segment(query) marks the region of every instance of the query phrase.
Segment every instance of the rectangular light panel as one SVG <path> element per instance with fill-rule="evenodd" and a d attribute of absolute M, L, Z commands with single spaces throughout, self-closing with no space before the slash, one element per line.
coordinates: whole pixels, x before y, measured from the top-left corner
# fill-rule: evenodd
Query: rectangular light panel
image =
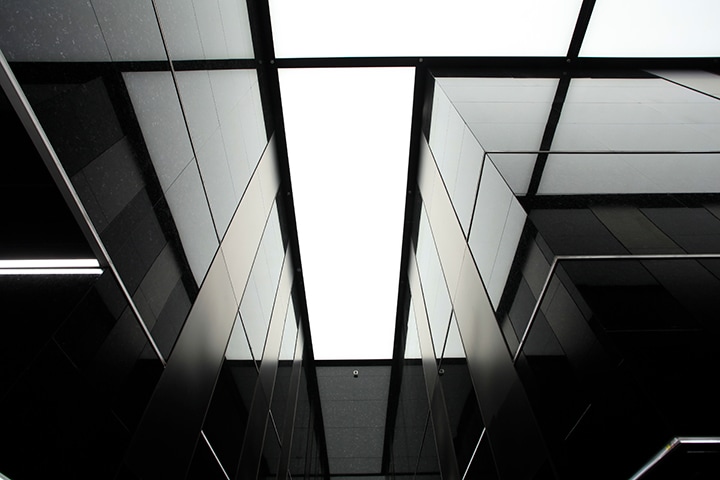
<path fill-rule="evenodd" d="M 319 359 L 390 359 L 392 354 L 404 218 L 414 79 L 414 68 L 338 68 L 334 69 L 288 69 L 279 71 L 292 185 L 302 265 L 315 357 Z"/>

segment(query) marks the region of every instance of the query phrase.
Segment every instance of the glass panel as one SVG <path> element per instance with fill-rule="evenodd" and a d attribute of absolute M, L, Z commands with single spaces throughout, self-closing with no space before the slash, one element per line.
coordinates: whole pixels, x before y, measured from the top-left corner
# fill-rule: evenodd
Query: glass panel
<path fill-rule="evenodd" d="M 3 2 L 0 13 L 2 37 L 2 49 L 8 61 L 46 61 L 101 62 L 110 60 L 108 47 L 103 39 L 103 32 L 99 27 L 96 14 L 90 2 L 69 2 L 61 0 L 41 1 L 29 1 Z"/>
<path fill-rule="evenodd" d="M 171 72 L 125 72 L 123 78 L 153 166 L 163 191 L 167 191 L 194 157 Z"/>
<path fill-rule="evenodd" d="M 422 291 L 426 308 L 431 332 L 435 358 L 440 360 L 449 322 L 452 308 L 451 300 L 448 292 L 444 275 L 424 207 L 420 222 L 417 252 L 418 266 L 422 287 Z"/>
<path fill-rule="evenodd" d="M 295 351 L 298 329 L 292 300 L 290 300 L 283 335 L 279 356 L 278 367 L 275 380 L 275 385 L 271 405 L 271 409 L 279 434 L 283 435 L 287 413 L 290 406 L 287 402 L 293 398 L 292 392 L 288 392 L 295 358 L 296 358 Z M 289 420 L 292 419 L 290 414 Z"/>
<path fill-rule="evenodd" d="M 720 358 L 713 346 L 717 341 L 717 330 L 708 320 L 719 307 L 716 293 L 720 280 L 717 274 L 718 260 L 667 259 L 663 260 L 621 260 L 561 261 L 541 308 L 543 315 L 535 320 L 518 366 L 539 422 L 552 449 L 559 445 L 566 453 L 572 476 L 578 475 L 591 462 L 605 478 L 630 476 L 669 438 L 691 431 L 704 435 L 717 430 L 720 423 L 707 380 L 720 365 Z M 629 449 L 638 454 L 610 463 L 600 461 L 617 448 Z"/>
<path fill-rule="evenodd" d="M 427 419 L 425 426 L 421 450 L 417 461 L 416 468 L 415 478 L 425 480 L 441 480 L 440 468 L 436 446 L 434 430 L 430 416 L 430 412 L 428 412 Z"/>
<path fill-rule="evenodd" d="M 715 97 L 720 97 L 720 85 L 718 82 L 718 74 L 705 71 L 668 70 L 667 70 L 649 72 L 653 74 L 666 79 L 670 81 L 687 87 L 697 91 L 702 92 Z"/>
<path fill-rule="evenodd" d="M 515 0 L 510 2 L 492 3 L 465 1 L 437 4 L 428 0 L 416 1 L 409 0 L 393 2 L 390 6 L 379 0 L 373 0 L 350 8 L 345 4 L 329 0 L 286 2 L 276 0 L 269 2 L 277 57 L 353 57 L 376 56 L 566 56 L 581 4 L 580 0 L 555 0 L 541 4 L 528 0 Z M 297 36 L 297 25 L 303 25 L 304 36 Z M 398 25 L 404 26 L 399 34 Z"/>
<path fill-rule="evenodd" d="M 162 184 L 154 173 L 149 150 L 138 131 L 132 103 L 125 91 L 143 105 L 142 99 L 147 99 L 161 111 L 159 118 L 170 121 L 173 114 L 180 115 L 180 109 L 172 109 L 172 96 L 156 103 L 154 95 L 170 79 L 162 76 L 144 76 L 121 77 L 115 71 L 91 68 L 79 77 L 88 77 L 76 83 L 53 83 L 55 79 L 74 74 L 76 67 L 71 67 L 63 73 L 47 70 L 31 83 L 24 84 L 25 93 L 113 262 L 148 328 L 152 331 L 163 354 L 169 355 L 197 292 L 198 275 L 201 281 L 207 266 L 201 266 L 201 254 L 212 258 L 217 244 L 211 233 L 208 245 L 200 245 L 208 233 L 199 230 L 190 233 L 182 216 L 176 217 L 168 202 L 177 200 L 174 195 L 163 197 Z M 188 137 L 182 127 L 178 133 L 180 139 Z M 182 192 L 190 197 L 196 192 Z"/>
<path fill-rule="evenodd" d="M 240 304 L 240 312 L 250 343 L 255 358 L 258 362 L 262 357 L 267 333 L 281 270 L 284 251 L 280 230 L 276 204 L 274 204 L 269 216 L 267 224 L 251 271 L 249 280 Z M 237 323 L 235 328 L 239 328 Z"/>
<path fill-rule="evenodd" d="M 202 282 L 219 245 L 212 217 L 203 188 L 199 171 L 195 162 L 191 162 L 178 177 L 166 193 L 167 202 L 174 216 L 176 225 L 191 269 L 198 285 Z"/>
<path fill-rule="evenodd" d="M 412 305 L 410 305 L 407 327 L 406 348 L 395 427 L 393 449 L 393 467 L 395 475 L 411 475 L 415 472 L 426 422 L 428 410 L 428 403 L 420 352 L 416 321 Z"/>
<path fill-rule="evenodd" d="M 289 470 L 293 478 L 304 478 L 306 474 L 309 463 L 308 457 L 310 448 L 314 439 L 314 430 L 310 420 L 310 402 L 306 377 L 303 371 L 301 375 L 298 396 L 293 433 L 293 440 L 290 461 Z"/>
<path fill-rule="evenodd" d="M 277 468 L 279 463 L 281 452 L 281 447 L 275 420 L 271 412 L 268 412 L 268 417 L 266 427 L 262 456 L 260 462 L 259 471 L 257 477 L 259 479 L 276 479 L 277 475 Z"/>
<path fill-rule="evenodd" d="M 222 137 L 236 200 L 241 198 L 252 174 L 267 144 L 264 119 L 261 104 L 258 78 L 255 70 L 213 70 L 208 72 Z"/>
<path fill-rule="evenodd" d="M 712 0 L 691 0 L 681 4 L 670 0 L 641 0 L 630 2 L 619 0 L 606 0 L 595 5 L 580 53 L 581 56 L 594 57 L 717 57 L 720 53 L 720 35 L 712 19 L 720 17 L 720 5 Z"/>
<path fill-rule="evenodd" d="M 498 307 L 520 239 L 525 221 L 526 215 L 513 193 L 500 175 L 492 162 L 485 162 L 481 178 L 469 240 L 469 245 L 474 259 L 494 307 Z"/>
<path fill-rule="evenodd" d="M 210 3 L 197 0 L 182 0 L 178 1 L 162 0 L 155 0 L 170 58 L 177 60 L 240 58 L 250 58 L 254 57 L 246 4 L 242 2 L 233 2 L 226 0 Z"/>
<path fill-rule="evenodd" d="M 468 368 L 466 356 L 456 319 L 453 313 L 443 356 L 440 366 L 439 376 L 443 391 L 459 471 L 464 473 L 472 459 L 475 447 L 484 428 L 478 402 Z"/>
<path fill-rule="evenodd" d="M 193 457 L 186 479 L 189 480 L 227 480 L 226 474 L 216 458 L 212 448 L 201 436 L 197 443 Z"/>
<path fill-rule="evenodd" d="M 4 320 L 0 326 L 0 360 L 3 366 L 0 376 L 0 419 L 5 437 L 12 440 L 3 446 L 0 470 L 10 478 L 93 477 L 114 478 L 118 468 L 162 371 L 160 360 L 156 357 L 111 273 L 107 271 L 101 275 L 29 275 L 0 277 L 0 299 L 4 306 Z"/>
<path fill-rule="evenodd" d="M 249 414 L 257 381 L 258 374 L 248 340 L 244 333 L 239 315 L 238 315 L 230 342 L 226 354 L 226 359 L 223 363 L 203 427 L 205 433 L 226 471 L 232 474 L 237 471 L 246 430 L 248 425 Z"/>
<path fill-rule="evenodd" d="M 538 155 L 534 153 L 530 154 L 495 153 L 487 155 L 508 185 L 516 196 L 526 195 Z"/>
<path fill-rule="evenodd" d="M 720 154 L 691 154 L 550 154 L 548 158 L 538 192 L 542 195 L 603 194 L 652 194 L 675 193 L 707 193 L 720 191 Z"/>
<path fill-rule="evenodd" d="M 658 78 L 630 79 L 601 79 L 584 78 L 571 80 L 559 123 L 553 140 L 552 149 L 563 151 L 613 150 L 618 152 L 635 151 L 717 151 L 720 145 L 717 135 L 719 126 L 720 101 L 713 97 L 680 85 Z"/>
<path fill-rule="evenodd" d="M 487 151 L 516 151 L 537 150 L 540 145 L 558 84 L 558 79 L 530 78 L 438 78 L 437 82 L 481 146 Z"/>

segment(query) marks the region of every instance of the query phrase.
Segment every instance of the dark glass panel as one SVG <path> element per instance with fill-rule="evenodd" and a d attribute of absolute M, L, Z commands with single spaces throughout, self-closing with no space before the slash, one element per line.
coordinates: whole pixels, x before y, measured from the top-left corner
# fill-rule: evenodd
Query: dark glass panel
<path fill-rule="evenodd" d="M 127 306 L 113 277 L 107 272 L 101 276 L 42 276 L 2 277 L 9 288 L 3 288 L 5 309 L 23 313 L 23 319 L 4 324 L 12 328 L 4 332 L 16 349 L 31 354 L 14 356 L 4 388 L 0 409 L 5 439 L 12 439 L 0 454 L 0 470 L 12 478 L 38 478 L 54 476 L 69 478 L 112 478 L 115 474 L 131 436 L 162 370 L 160 362 L 151 349 L 135 317 Z M 22 325 L 41 326 L 27 331 Z M 33 307 L 44 304 L 43 310 Z"/>
<path fill-rule="evenodd" d="M 395 427 L 393 449 L 393 470 L 396 475 L 413 475 L 415 471 L 422 445 L 422 441 L 429 408 L 428 400 L 422 363 L 415 316 L 413 308 L 410 304 L 407 327 L 406 346 L 402 371 L 402 376 Z"/>
<path fill-rule="evenodd" d="M 206 417 L 203 429 L 226 471 L 233 472 L 237 471 L 246 430 L 248 425 L 250 410 L 258 376 L 255 364 L 252 360 L 226 359 L 222 367 Z M 247 340 L 245 340 L 248 352 Z"/>
<path fill-rule="evenodd" d="M 310 450 L 309 447 L 314 439 L 314 430 L 311 422 L 310 400 L 308 394 L 308 390 L 306 377 L 303 371 L 301 375 L 297 402 L 292 445 L 289 470 L 293 478 L 303 478 L 308 471 Z"/>
<path fill-rule="evenodd" d="M 5 259 L 16 258 L 89 258 L 94 256 L 42 160 L 4 92 L 0 92 L 0 116 L 7 140 L 6 147 L 14 153 L 14 159 L 5 163 L 2 177 L 0 181 L 0 204 L 4 205 L 3 212 L 3 227 L 0 233 L 0 256 Z"/>
<path fill-rule="evenodd" d="M 280 441 L 275 421 L 271 413 L 269 413 L 266 428 L 262 454 L 257 479 L 275 479 L 277 476 L 277 469 L 280 461 L 281 449 Z"/>
<path fill-rule="evenodd" d="M 276 426 L 279 434 L 282 435 L 286 419 L 286 413 L 289 407 L 288 402 L 295 397 L 289 391 L 295 356 L 295 349 L 298 331 L 294 309 L 292 301 L 290 301 L 281 344 L 271 407 Z"/>
<path fill-rule="evenodd" d="M 453 313 L 442 360 L 440 365 L 439 376 L 443 391 L 447 412 L 458 468 L 461 474 L 465 471 L 472 460 L 474 449 L 484 429 L 484 424 L 467 363 L 467 358 L 454 314 Z M 484 467 L 488 470 L 494 469 L 494 465 Z"/>
<path fill-rule="evenodd" d="M 423 208 L 423 214 L 421 215 L 417 247 L 417 261 L 422 287 L 422 291 L 427 311 L 435 357 L 438 361 L 441 357 L 452 308 L 450 296 L 446 285 L 446 281 L 440 261 L 428 218 Z"/>
<path fill-rule="evenodd" d="M 710 319 L 720 308 L 716 294 L 720 281 L 697 260 L 669 259 L 658 260 L 562 261 L 558 268 L 542 306 L 543 316 L 536 319 L 520 360 L 517 365 L 551 449 L 557 456 L 559 469 L 568 469 L 569 476 L 578 475 L 590 464 L 594 465 L 593 478 L 631 476 L 669 437 L 685 435 L 694 436 L 712 435 L 720 426 L 708 380 L 720 366 L 720 358 L 713 347 L 719 332 Z M 618 447 L 638 453 L 611 464 L 604 464 L 602 459 Z"/>
<path fill-rule="evenodd" d="M 80 83 L 37 83 L 44 78 L 31 78 L 24 86 L 36 112 L 94 225 L 98 231 L 126 287 L 130 291 L 146 325 L 152 330 L 173 293 L 176 301 L 186 296 L 185 304 L 196 296 L 197 289 L 168 204 L 162 196 L 159 183 L 138 127 L 123 81 L 110 69 L 95 69 L 88 67 L 80 77 Z M 172 314 L 166 309 L 159 328 L 163 334 L 163 354 L 169 353 L 188 312 L 186 308 L 175 308 Z M 181 280 L 186 289 L 185 294 L 175 290 Z"/>
<path fill-rule="evenodd" d="M 415 478 L 426 480 L 441 480 L 440 468 L 438 460 L 438 455 L 436 447 L 434 430 L 430 416 L 429 411 L 424 430 L 421 450 L 417 461 Z"/>

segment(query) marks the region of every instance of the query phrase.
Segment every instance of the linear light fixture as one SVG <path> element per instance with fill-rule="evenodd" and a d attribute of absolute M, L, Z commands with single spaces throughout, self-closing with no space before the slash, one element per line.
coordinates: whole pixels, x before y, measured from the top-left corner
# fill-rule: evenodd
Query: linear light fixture
<path fill-rule="evenodd" d="M 54 275 L 52 274 L 97 275 L 102 274 L 103 270 L 100 267 L 99 262 L 95 259 L 29 259 L 9 260 L 0 260 L 0 275 Z"/>

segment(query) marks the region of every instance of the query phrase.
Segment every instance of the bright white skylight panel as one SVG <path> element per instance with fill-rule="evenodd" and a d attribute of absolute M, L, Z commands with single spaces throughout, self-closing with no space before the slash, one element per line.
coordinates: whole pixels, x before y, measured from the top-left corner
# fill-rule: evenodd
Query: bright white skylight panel
<path fill-rule="evenodd" d="M 279 71 L 300 251 L 315 357 L 319 359 L 374 359 L 391 358 L 395 321 L 400 263 L 414 75 L 414 69 L 405 68 L 294 69 Z"/>
<path fill-rule="evenodd" d="M 566 56 L 582 0 L 511 0 L 488 2 L 472 0 L 367 0 L 360 2 L 329 0 L 270 0 L 270 7 L 275 50 L 277 58 L 392 56 Z"/>
<path fill-rule="evenodd" d="M 580 56 L 589 57 L 713 57 L 720 56 L 720 29 L 717 22 L 720 17 L 720 3 L 716 0 L 687 0 L 682 2 L 674 0 L 601 0 L 595 4 L 589 25 L 580 52 Z"/>

